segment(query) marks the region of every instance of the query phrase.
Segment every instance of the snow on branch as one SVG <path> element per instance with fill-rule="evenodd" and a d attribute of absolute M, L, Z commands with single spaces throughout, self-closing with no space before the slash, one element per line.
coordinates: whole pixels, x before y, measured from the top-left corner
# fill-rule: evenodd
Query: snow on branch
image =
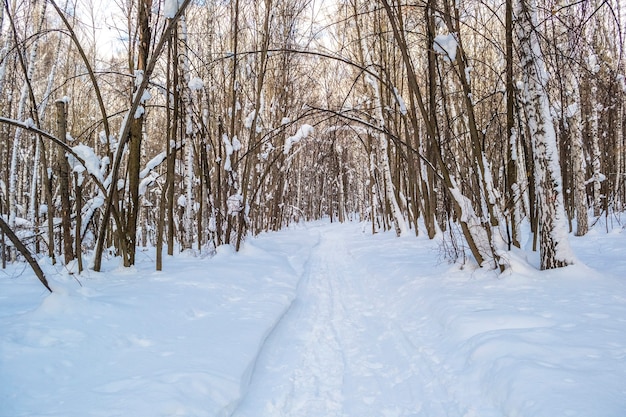
<path fill-rule="evenodd" d="M 153 158 L 147 163 L 145 168 L 140 172 L 139 177 L 141 179 L 145 178 L 150 172 L 164 161 L 166 157 L 166 152 L 161 152 Z"/>
<path fill-rule="evenodd" d="M 191 91 L 199 91 L 203 89 L 204 85 L 204 83 L 202 79 L 198 77 L 192 77 L 188 83 L 188 86 Z"/>
<path fill-rule="evenodd" d="M 68 155 L 68 160 L 73 169 L 74 172 L 82 172 L 85 168 L 92 177 L 97 179 L 102 183 L 104 180 L 101 169 L 101 162 L 99 158 L 95 153 L 94 149 L 85 145 L 78 145 L 72 148 L 72 149 L 76 155 L 80 157 L 82 161 L 77 160 L 72 154 Z"/>
<path fill-rule="evenodd" d="M 310 125 L 304 123 L 298 130 L 295 135 L 289 137 L 285 140 L 283 153 L 286 155 L 289 153 L 293 145 L 299 142 L 307 137 L 314 132 L 314 128 Z"/>
<path fill-rule="evenodd" d="M 455 34 L 451 33 L 446 35 L 437 35 L 434 40 L 433 47 L 435 51 L 443 56 L 445 61 L 450 62 L 454 62 L 456 59 L 456 55 L 458 44 Z"/>
<path fill-rule="evenodd" d="M 400 111 L 402 115 L 407 115 L 407 108 L 406 104 L 404 100 L 401 96 L 397 88 L 395 86 L 393 89 L 394 95 L 398 104 Z"/>
<path fill-rule="evenodd" d="M 95 165 L 100 166 L 100 161 L 94 153 L 92 157 L 87 149 L 83 148 L 79 147 L 78 151 L 64 143 L 52 134 L 35 126 L 33 120 L 29 119 L 23 122 L 16 120 L 0 116 L 0 123 L 4 123 L 33 132 L 34 133 L 51 141 L 62 148 L 67 154 L 72 156 L 78 164 L 82 164 L 95 182 L 99 189 L 103 189 L 102 174 L 100 168 L 96 171 L 92 169 Z M 91 160 L 86 162 L 85 156 Z"/>
<path fill-rule="evenodd" d="M 174 18 L 176 14 L 178 11 L 180 5 L 178 0 L 165 0 L 165 2 L 163 8 L 163 13 L 164 17 L 169 18 Z"/>

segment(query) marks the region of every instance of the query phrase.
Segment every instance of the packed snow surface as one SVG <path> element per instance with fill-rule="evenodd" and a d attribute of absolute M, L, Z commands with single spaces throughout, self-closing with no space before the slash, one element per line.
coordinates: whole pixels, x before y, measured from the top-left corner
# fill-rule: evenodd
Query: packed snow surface
<path fill-rule="evenodd" d="M 508 254 L 510 269 L 502 275 L 486 270 L 447 264 L 443 259 L 441 242 L 424 238 L 395 238 L 393 233 L 367 234 L 367 225 L 315 223 L 248 239 L 240 253 L 221 246 L 214 257 L 204 258 L 183 254 L 166 258 L 163 272 L 154 272 L 154 251 L 140 251 L 137 266 L 125 270 L 114 257 L 107 261 L 103 272 L 70 277 L 63 267 L 40 260 L 55 292 L 49 295 L 23 263 L 0 270 L 0 417 L 168 416 L 429 417 L 571 416 L 618 417 L 626 414 L 626 234 L 620 230 L 607 233 L 594 230 L 583 238 L 570 238 L 580 263 L 566 268 L 541 272 L 536 269 L 537 257 L 521 251 Z"/>

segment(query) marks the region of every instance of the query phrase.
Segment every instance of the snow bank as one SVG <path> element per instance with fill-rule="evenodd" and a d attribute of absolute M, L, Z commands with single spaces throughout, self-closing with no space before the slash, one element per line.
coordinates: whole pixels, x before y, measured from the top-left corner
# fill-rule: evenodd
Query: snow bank
<path fill-rule="evenodd" d="M 213 259 L 182 257 L 165 259 L 165 272 L 154 272 L 154 253 L 138 252 L 138 266 L 131 269 L 117 268 L 117 261 L 110 261 L 103 273 L 89 272 L 79 278 L 82 287 L 59 267 L 43 264 L 55 292 L 47 297 L 30 273 L 25 273 L 22 265 L 16 265 L 0 278 L 0 416 L 50 416 L 69 417 L 100 416 L 183 416 L 209 417 L 229 415 L 245 389 L 261 344 L 293 299 L 301 268 L 307 258 L 315 238 L 303 230 L 294 234 L 285 233 L 266 238 L 250 239 L 241 253 L 221 249 Z"/>
<path fill-rule="evenodd" d="M 558 416 L 578 416 L 611 417 L 622 415 L 626 407 L 626 390 L 622 387 L 626 377 L 626 284 L 620 277 L 626 276 L 626 261 L 621 260 L 626 244 L 623 232 L 608 235 L 592 233 L 589 237 L 572 239 L 576 255 L 590 267 L 578 265 L 551 271 L 538 271 L 538 258 L 534 253 L 529 263 L 526 252 L 510 253 L 512 269 L 501 276 L 486 270 L 460 270 L 457 266 L 435 265 L 432 251 L 417 241 L 392 240 L 385 236 L 375 236 L 377 243 L 351 243 L 356 263 L 367 264 L 369 274 L 383 278 L 377 292 L 385 291 L 395 302 L 389 307 L 391 316 L 397 315 L 399 324 L 406 329 L 407 344 L 422 353 L 420 360 L 437 378 L 425 382 L 435 387 L 433 402 L 440 401 L 448 411 L 425 413 L 429 415 L 547 417 Z"/>

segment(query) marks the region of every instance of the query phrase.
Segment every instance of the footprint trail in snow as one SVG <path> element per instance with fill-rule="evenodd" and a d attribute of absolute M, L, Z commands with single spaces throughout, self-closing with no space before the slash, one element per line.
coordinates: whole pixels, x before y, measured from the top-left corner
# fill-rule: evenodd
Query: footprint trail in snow
<path fill-rule="evenodd" d="M 438 362 L 428 354 L 430 350 L 416 342 L 422 319 L 416 316 L 415 322 L 397 321 L 395 309 L 399 308 L 392 295 L 385 291 L 385 278 L 357 264 L 357 260 L 352 257 L 350 243 L 339 228 L 323 234 L 307 265 L 293 305 L 266 341 L 256 364 L 247 393 L 232 417 L 268 417 L 287 416 L 310 417 L 356 416 L 363 417 L 446 416 L 456 405 L 442 402 L 444 386 L 438 380 L 442 370 L 435 371 Z"/>

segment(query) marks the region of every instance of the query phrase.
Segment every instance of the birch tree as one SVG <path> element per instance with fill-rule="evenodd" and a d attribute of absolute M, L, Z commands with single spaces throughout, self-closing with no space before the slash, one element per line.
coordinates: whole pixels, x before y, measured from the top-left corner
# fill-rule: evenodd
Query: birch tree
<path fill-rule="evenodd" d="M 556 135 L 552 119 L 546 87 L 548 76 L 539 43 L 539 36 L 537 32 L 537 8 L 535 0 L 518 0 L 516 6 L 517 39 L 518 37 L 523 82 L 524 108 L 531 137 L 533 155 L 535 162 L 534 174 L 536 183 L 537 206 L 539 214 L 540 260 L 540 269 L 550 269 L 566 266 L 574 262 L 569 244 L 565 222 L 560 165 L 556 142 Z"/>
<path fill-rule="evenodd" d="M 22 143 L 21 141 L 24 131 L 20 128 L 16 128 L 14 136 L 11 157 L 8 190 L 8 201 L 9 219 L 8 224 L 10 228 L 15 228 L 17 213 L 17 195 L 18 171 L 20 167 L 18 161 Z M 33 113 L 27 110 L 28 105 L 27 101 L 31 98 L 29 94 L 32 90 L 31 82 L 35 69 L 38 57 L 39 36 L 36 36 L 30 50 L 28 58 L 20 54 L 19 58 L 26 69 L 24 75 L 25 79 L 22 86 L 19 98 L 16 119 L 23 120 Z M 41 32 L 45 19 L 46 2 L 41 2 L 41 5 L 33 4 L 36 24 L 35 30 L 36 35 Z M 17 32 L 12 14 L 9 12 L 9 18 L 15 37 L 17 37 Z M 35 102 L 30 104 L 34 106 Z M 8 7 L 8 3 L 4 4 Z"/>

